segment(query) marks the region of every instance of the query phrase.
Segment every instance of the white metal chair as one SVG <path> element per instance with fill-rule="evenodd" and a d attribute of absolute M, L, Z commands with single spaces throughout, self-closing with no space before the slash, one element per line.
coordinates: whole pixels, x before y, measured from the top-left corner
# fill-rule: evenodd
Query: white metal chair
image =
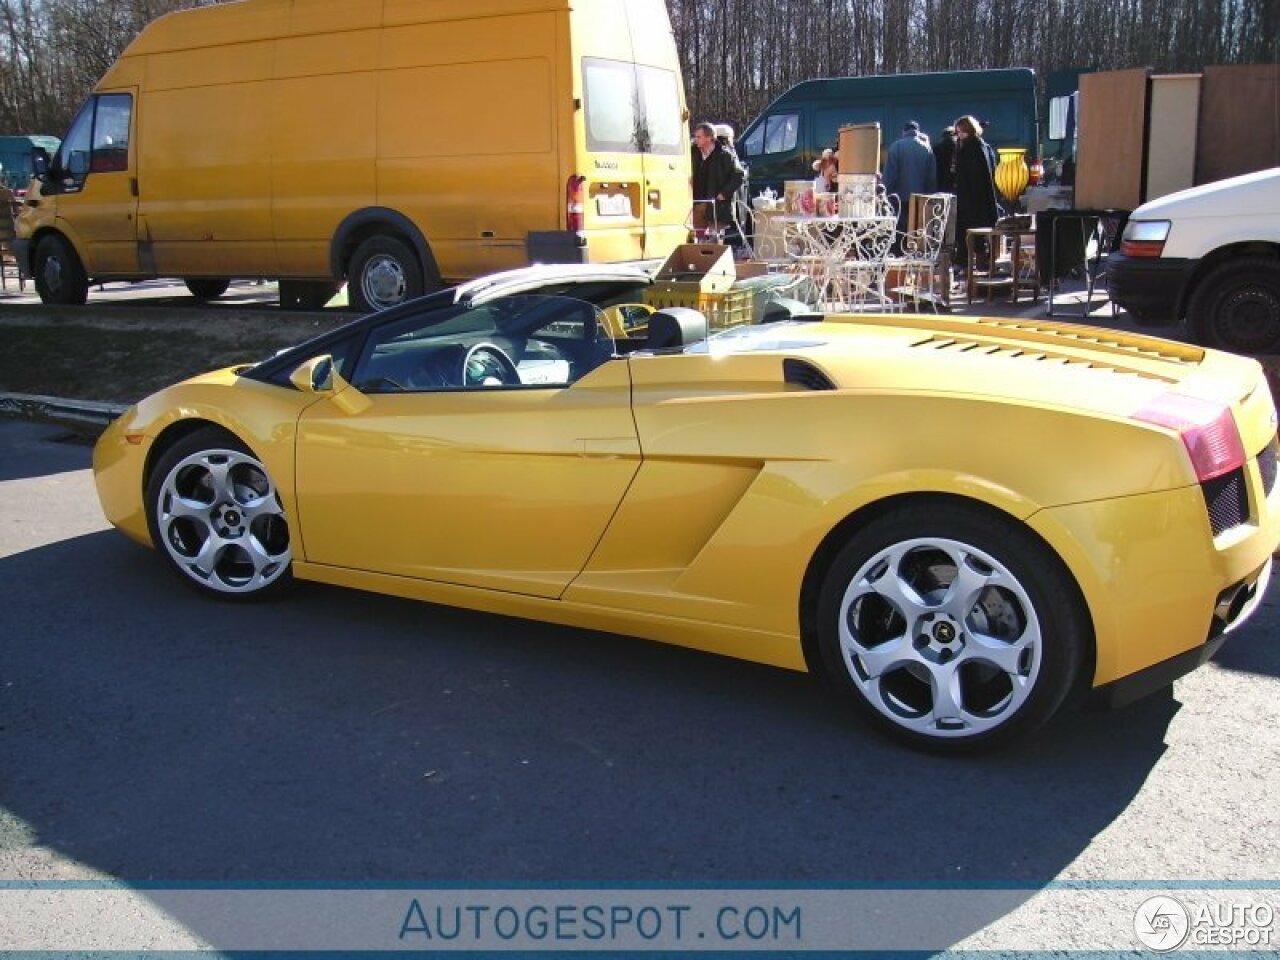
<path fill-rule="evenodd" d="M 901 254 L 889 257 L 887 262 L 888 270 L 895 272 L 897 282 L 893 289 L 895 293 L 908 298 L 914 309 L 918 310 L 922 303 L 928 303 L 936 313 L 940 303 L 946 305 L 949 300 L 949 267 L 946 238 L 953 198 L 950 193 L 913 196 L 916 211 L 915 222 L 900 238 Z M 938 293 L 940 278 L 942 293 Z"/>

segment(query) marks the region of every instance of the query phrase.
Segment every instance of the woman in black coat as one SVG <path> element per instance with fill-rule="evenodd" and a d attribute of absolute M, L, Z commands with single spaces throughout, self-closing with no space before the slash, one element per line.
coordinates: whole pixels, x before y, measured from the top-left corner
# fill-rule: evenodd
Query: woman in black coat
<path fill-rule="evenodd" d="M 964 244 L 968 229 L 992 227 L 998 218 L 998 211 L 995 185 L 981 126 L 973 116 L 966 116 L 955 121 L 956 147 L 953 162 L 957 212 L 956 217 L 956 244 Z M 985 243 L 979 246 L 979 254 L 985 257 Z"/>

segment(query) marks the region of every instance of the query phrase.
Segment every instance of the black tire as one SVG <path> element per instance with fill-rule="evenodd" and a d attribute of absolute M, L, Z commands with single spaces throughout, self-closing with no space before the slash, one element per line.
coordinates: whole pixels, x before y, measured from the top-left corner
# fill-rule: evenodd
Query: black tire
<path fill-rule="evenodd" d="M 331 281 L 280 280 L 279 285 L 281 309 L 304 311 L 315 311 L 323 309 L 336 293 L 340 285 Z"/>
<path fill-rule="evenodd" d="M 230 278 L 184 278 L 184 283 L 192 295 L 197 299 L 203 301 L 215 300 L 225 294 L 230 285 Z"/>
<path fill-rule="evenodd" d="M 348 296 L 351 305 L 362 312 L 376 312 L 423 295 L 426 291 L 423 268 L 409 245 L 397 238 L 386 236 L 375 236 L 364 241 L 357 248 L 348 265 Z"/>
<path fill-rule="evenodd" d="M 35 250 L 33 266 L 35 285 L 42 302 L 51 305 L 81 305 L 86 304 L 89 284 L 87 276 L 80 259 L 69 242 L 59 235 L 49 235 L 40 240 Z"/>
<path fill-rule="evenodd" d="M 1280 353 L 1280 261 L 1256 256 L 1227 261 L 1213 268 L 1198 284 L 1188 305 L 1188 318 L 1193 338 L 1202 344 L 1244 354 L 1261 355 Z"/>
<path fill-rule="evenodd" d="M 955 754 L 998 747 L 1041 726 L 1059 709 L 1072 689 L 1092 643 L 1090 622 L 1075 583 L 1059 559 L 1033 533 L 1015 521 L 981 507 L 951 500 L 906 505 L 876 518 L 851 537 L 827 570 L 818 600 L 817 635 L 821 666 L 829 682 L 880 730 L 913 747 L 937 753 Z M 959 712 L 938 704 L 939 681 L 947 682 Z M 884 596 L 908 582 L 920 604 L 904 591 L 895 603 Z M 970 593 L 951 589 L 958 578 L 962 561 Z M 997 659 L 1008 661 L 1012 670 L 1001 669 Z M 896 565 L 887 558 L 900 552 Z"/>
<path fill-rule="evenodd" d="M 242 442 L 221 428 L 207 427 L 182 438 L 159 458 L 146 482 L 145 505 L 149 531 L 154 546 L 172 572 L 189 587 L 206 596 L 235 601 L 253 600 L 274 594 L 291 584 L 291 536 L 279 496 L 264 466 Z M 205 466 L 205 457 L 211 466 L 225 466 L 228 480 L 219 492 L 215 473 Z M 201 567 L 202 548 L 216 535 L 216 544 Z"/>

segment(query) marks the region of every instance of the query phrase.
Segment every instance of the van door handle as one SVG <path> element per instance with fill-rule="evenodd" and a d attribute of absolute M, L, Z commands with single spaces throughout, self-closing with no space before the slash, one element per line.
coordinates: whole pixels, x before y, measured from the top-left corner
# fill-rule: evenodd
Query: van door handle
<path fill-rule="evenodd" d="M 648 203 L 652 206 L 659 206 L 661 199 L 661 191 L 658 189 L 650 189 L 648 192 Z"/>
<path fill-rule="evenodd" d="M 131 195 L 136 199 L 139 195 L 139 189 L 138 180 L 135 176 L 130 179 L 130 185 Z"/>

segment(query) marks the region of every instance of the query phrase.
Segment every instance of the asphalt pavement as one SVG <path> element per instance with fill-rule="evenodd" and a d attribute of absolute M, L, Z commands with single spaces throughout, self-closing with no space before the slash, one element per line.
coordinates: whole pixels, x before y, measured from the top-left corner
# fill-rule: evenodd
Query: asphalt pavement
<path fill-rule="evenodd" d="M 1065 715 L 1029 741 L 998 755 L 949 761 L 909 752 L 876 736 L 806 676 L 612 635 L 520 621 L 302 583 L 280 601 L 245 604 L 210 601 L 183 587 L 152 553 L 106 528 L 92 488 L 89 447 L 59 428 L 0 420 L 0 576 L 6 602 L 0 625 L 0 881 L 118 878 L 133 882 L 857 884 L 1004 883 L 1038 888 L 1056 881 L 1267 880 L 1280 866 L 1280 831 L 1273 804 L 1280 791 L 1280 650 L 1274 588 L 1253 620 L 1230 639 L 1216 661 L 1162 694 L 1115 713 Z M 1020 914 L 973 915 L 972 932 Z"/>

